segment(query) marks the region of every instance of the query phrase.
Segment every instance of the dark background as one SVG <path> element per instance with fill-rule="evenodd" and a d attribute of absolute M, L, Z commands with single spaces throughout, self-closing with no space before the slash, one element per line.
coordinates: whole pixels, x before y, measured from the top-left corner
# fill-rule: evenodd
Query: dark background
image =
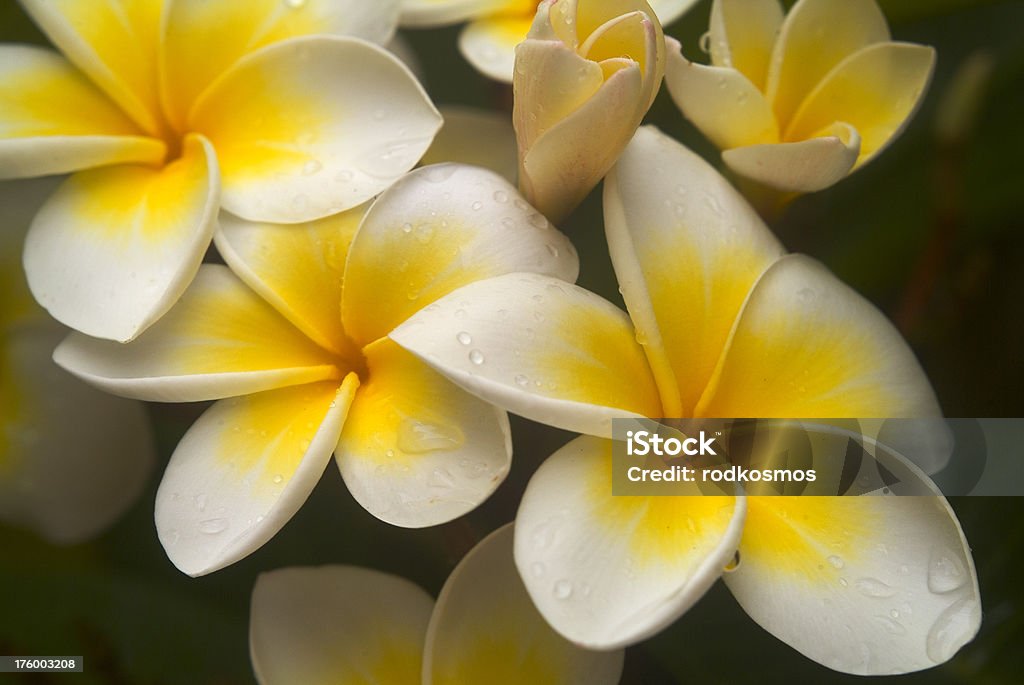
<path fill-rule="evenodd" d="M 959 0 L 882 0 L 895 38 L 936 46 L 938 69 L 925 103 L 904 135 L 876 161 L 832 189 L 796 200 L 770 224 L 789 249 L 814 255 L 893 318 L 918 354 L 948 416 L 1024 416 L 1024 320 L 1021 316 L 1024 284 L 1024 3 Z M 248 603 L 255 576 L 261 571 L 291 565 L 342 563 L 362 565 L 407 576 L 436 595 L 452 567 L 479 538 L 512 518 L 529 474 L 571 435 L 513 418 L 516 457 L 511 475 L 495 496 L 472 514 L 446 526 L 420 531 L 401 530 L 377 521 L 351 499 L 333 465 L 300 513 L 265 547 L 234 566 L 201 579 L 187 579 L 169 563 L 157 540 L 151 516 L 158 477 L 130 513 L 96 542 L 68 548 L 51 547 L 29 533 L 0 526 L 0 654 L 85 654 L 86 674 L 0 676 L 0 682 L 223 685 L 252 682 L 247 643 Z M 628 650 L 624 683 L 861 683 L 812 663 L 756 626 L 719 584 L 691 611 L 657 637 Z M 902 683 L 1024 683 L 1024 501 L 1020 498 L 960 498 L 952 502 L 974 551 L 985 614 L 979 637 L 943 667 L 898 679 Z M 437 104 L 455 103 L 509 109 L 510 91 L 476 74 L 457 54 L 454 29 L 405 33 L 423 62 L 427 89 Z M 597 192 L 563 226 L 581 252 L 581 284 L 621 304 L 605 247 Z M 955 141 L 937 134 L 937 123 L 953 102 L 951 87 L 969 62 L 975 75 L 974 113 Z M 162 468 L 180 437 L 206 405 L 151 405 Z M 713 161 L 719 155 L 680 115 L 664 91 L 647 119 Z M 45 42 L 14 1 L 0 2 L 0 41 Z M 706 27 L 710 2 L 704 2 L 666 31 L 680 39 L 688 56 L 705 61 L 696 45 Z"/>

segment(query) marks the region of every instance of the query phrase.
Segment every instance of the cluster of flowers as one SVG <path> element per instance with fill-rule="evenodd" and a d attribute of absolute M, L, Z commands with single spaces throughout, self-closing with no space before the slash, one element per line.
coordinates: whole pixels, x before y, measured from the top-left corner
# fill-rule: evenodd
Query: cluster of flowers
<path fill-rule="evenodd" d="M 25 8 L 63 54 L 24 45 L 0 47 L 0 178 L 71 174 L 43 199 L 18 186 L 3 203 L 34 216 L 24 240 L 23 271 L 33 298 L 71 332 L 53 352 L 58 364 L 88 384 L 123 398 L 168 402 L 216 400 L 181 440 L 164 474 L 156 502 L 156 528 L 171 562 L 190 576 L 212 573 L 252 553 L 278 532 L 304 502 L 333 458 L 354 498 L 379 519 L 408 529 L 446 523 L 477 507 L 503 482 L 513 454 L 506 411 L 583 435 L 550 457 L 533 476 L 513 524 L 485 539 L 454 571 L 435 606 L 422 590 L 396 578 L 347 566 L 266 573 L 254 590 L 251 643 L 260 682 L 345 682 L 345 674 L 373 674 L 377 682 L 499 682 L 616 683 L 624 649 L 676 621 L 721 576 L 751 618 L 812 659 L 841 672 L 906 673 L 946 661 L 977 632 L 981 612 L 974 564 L 958 522 L 943 497 L 611 497 L 610 422 L 613 417 L 813 417 L 938 416 L 938 403 L 912 352 L 881 313 L 809 257 L 787 254 L 752 208 L 709 163 L 642 121 L 664 81 L 684 115 L 720 147 L 732 171 L 789 193 L 825 189 L 879 153 L 909 119 L 928 83 L 934 58 L 930 48 L 893 42 L 874 0 L 800 0 L 785 17 L 777 0 L 715 0 L 711 13 L 709 66 L 690 63 L 661 29 L 692 2 L 632 0 L 253 0 L 245 2 L 23 0 Z M 31 377 L 60 335 L 14 279 L 3 307 L 6 435 L 0 460 L 0 513 L 65 541 L 96 533 L 131 502 L 153 462 L 139 405 L 54 376 L 53 382 Z M 465 21 L 461 50 L 487 75 L 513 83 L 516 161 L 504 160 L 498 124 L 457 111 L 443 118 L 410 70 L 390 50 L 396 28 Z M 606 238 L 628 312 L 575 285 L 579 264 L 571 242 L 555 228 L 602 179 Z M 97 494 L 59 521 L 52 502 L 80 490 Z M 225 264 L 202 263 L 212 241 Z"/>

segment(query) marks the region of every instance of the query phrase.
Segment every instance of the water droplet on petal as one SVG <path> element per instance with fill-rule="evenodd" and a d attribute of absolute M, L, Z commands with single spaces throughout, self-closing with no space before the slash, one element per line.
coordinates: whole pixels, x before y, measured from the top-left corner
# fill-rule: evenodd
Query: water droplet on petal
<path fill-rule="evenodd" d="M 485 360 L 483 353 L 479 349 L 475 349 L 469 352 L 469 359 L 473 364 L 478 365 L 482 365 Z"/>
<path fill-rule="evenodd" d="M 962 587 L 967 581 L 967 577 L 957 556 L 945 549 L 939 548 L 932 551 L 929 563 L 927 580 L 929 590 L 936 594 L 945 594 L 953 592 Z"/>
<path fill-rule="evenodd" d="M 315 160 L 309 160 L 304 164 L 302 171 L 303 175 L 307 176 L 311 176 L 317 174 L 322 170 L 323 166 L 319 161 Z"/>
<path fill-rule="evenodd" d="M 472 338 L 470 334 L 465 331 L 461 331 L 455 336 L 458 342 L 463 345 L 468 345 L 472 343 Z"/>
<path fill-rule="evenodd" d="M 564 600 L 568 599 L 573 594 L 573 587 L 570 581 L 563 579 L 555 583 L 554 588 L 554 595 L 557 599 Z"/>
<path fill-rule="evenodd" d="M 845 565 L 844 561 L 840 557 L 832 555 L 827 558 L 827 560 L 834 568 L 838 569 L 842 569 Z"/>
<path fill-rule="evenodd" d="M 896 594 L 896 590 L 882 581 L 872 578 L 862 578 L 855 581 L 855 587 L 863 596 L 874 598 L 886 598 L 891 597 Z"/>
<path fill-rule="evenodd" d="M 464 441 L 463 433 L 455 426 L 424 422 L 407 418 L 400 423 L 397 436 L 397 447 L 407 453 L 421 453 L 433 451 L 454 449 L 462 445 Z"/>
<path fill-rule="evenodd" d="M 214 518 L 201 521 L 198 526 L 200 532 L 210 535 L 215 535 L 225 531 L 228 527 L 228 521 L 223 518 Z"/>

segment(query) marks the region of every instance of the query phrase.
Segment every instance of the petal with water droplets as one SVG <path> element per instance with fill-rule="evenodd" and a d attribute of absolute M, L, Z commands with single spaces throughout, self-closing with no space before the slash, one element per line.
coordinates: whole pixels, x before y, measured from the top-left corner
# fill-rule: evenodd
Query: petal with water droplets
<path fill-rule="evenodd" d="M 745 509 L 744 500 L 725 496 L 702 496 L 695 490 L 692 496 L 661 496 L 639 497 L 612 496 L 611 487 L 611 441 L 582 436 L 551 456 L 533 476 L 520 505 L 515 528 L 515 558 L 519 571 L 538 609 L 553 627 L 573 642 L 592 649 L 610 649 L 633 644 L 665 628 L 695 603 L 721 574 L 723 567 L 732 559 L 740 537 Z"/>
<path fill-rule="evenodd" d="M 510 523 L 485 538 L 465 556 L 449 577 L 439 597 L 429 626 L 425 648 L 424 685 L 463 685 L 467 683 L 558 683 L 562 685 L 616 685 L 621 677 L 624 651 L 593 652 L 574 645 L 553 630 L 535 608 L 516 569 L 513 557 L 513 529 Z"/>
<path fill-rule="evenodd" d="M 341 385 L 328 381 L 218 401 L 197 420 L 181 440 L 169 462 L 156 497 L 155 525 L 163 547 L 174 565 L 189 576 L 201 576 L 225 567 L 254 552 L 280 530 L 303 504 L 322 475 L 337 442 L 348 409 L 359 383 L 354 373 L 349 375 Z"/>
<path fill-rule="evenodd" d="M 466 393 L 386 338 L 366 348 L 368 375 L 353 405 L 337 448 L 337 462 L 351 494 L 373 515 L 392 524 L 407 527 L 423 527 L 444 523 L 467 513 L 485 500 L 501 484 L 509 470 L 512 451 L 506 413 Z"/>

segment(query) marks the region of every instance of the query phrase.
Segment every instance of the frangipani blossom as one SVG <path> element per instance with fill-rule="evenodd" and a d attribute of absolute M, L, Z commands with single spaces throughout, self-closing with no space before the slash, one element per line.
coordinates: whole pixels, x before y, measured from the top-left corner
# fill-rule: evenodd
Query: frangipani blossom
<path fill-rule="evenodd" d="M 630 315 L 583 289 L 532 274 L 513 274 L 473 284 L 454 292 L 391 333 L 392 339 L 471 392 L 530 419 L 597 436 L 608 436 L 612 417 L 927 417 L 940 413 L 933 392 L 907 344 L 875 308 L 808 257 L 786 254 L 749 205 L 702 159 L 653 129 L 641 129 L 605 183 L 605 214 L 609 249 Z M 568 639 L 593 648 L 617 647 L 643 639 L 677 619 L 717 579 L 739 549 L 741 564 L 725 580 L 742 606 L 762 626 L 809 657 L 836 670 L 865 674 L 915 671 L 947 660 L 976 633 L 980 619 L 977 581 L 970 553 L 956 518 L 943 497 L 612 497 L 610 440 L 582 436 L 552 456 L 533 477 L 516 516 L 516 561 L 540 612 Z M 448 341 L 456 327 L 478 340 L 484 364 L 467 364 Z"/>
<path fill-rule="evenodd" d="M 260 575 L 253 590 L 250 624 L 250 653 L 259 685 L 333 685 L 337 683 L 378 683 L 382 685 L 461 685 L 484 683 L 491 685 L 518 685 L 525 683 L 572 685 L 613 685 L 620 681 L 624 652 L 589 652 L 570 643 L 551 629 L 533 606 L 513 563 L 513 528 L 510 524 L 491 534 L 470 551 L 449 577 L 435 604 L 428 594 L 411 582 L 384 573 L 348 566 L 331 566 L 283 569 Z"/>
<path fill-rule="evenodd" d="M 603 178 L 628 143 L 657 95 L 664 74 L 665 42 L 660 23 L 645 0 L 548 0 L 541 2 L 527 39 L 516 48 L 513 123 L 516 130 L 519 154 L 519 187 L 528 200 L 556 224 L 562 221 Z"/>
<path fill-rule="evenodd" d="M 682 56 L 679 44 L 671 40 L 666 76 L 669 92 L 686 117 L 723 151 L 723 160 L 733 171 L 779 190 L 804 193 L 827 188 L 872 159 L 900 134 L 919 105 L 932 75 L 936 55 L 931 47 L 891 41 L 887 21 L 874 0 L 799 0 L 785 17 L 778 0 L 714 0 L 709 33 L 710 67 L 689 62 Z"/>
<path fill-rule="evenodd" d="M 512 82 L 513 78 L 516 46 L 526 38 L 540 2 L 536 0 L 402 0 L 401 24 L 412 27 L 428 27 L 470 21 L 460 34 L 459 47 L 464 57 L 479 71 L 489 77 L 503 82 Z M 674 21 L 695 4 L 696 0 L 649 0 L 648 3 L 662 25 L 666 26 Z"/>
<path fill-rule="evenodd" d="M 67 332 L 36 305 L 25 283 L 20 264 L 23 237 L 35 211 L 56 184 L 44 180 L 0 183 L 0 420 L 0 521 L 31 529 L 53 544 L 75 544 L 92 538 L 114 523 L 140 497 L 155 463 L 155 452 L 148 418 L 141 403 L 113 397 L 89 387 L 54 365 L 50 353 Z"/>
<path fill-rule="evenodd" d="M 92 336 L 129 341 L 162 316 L 186 289 L 210 243 L 220 208 L 254 221 L 305 222 L 357 206 L 382 191 L 416 163 L 440 125 L 440 117 L 413 76 L 394 56 L 369 41 L 388 41 L 397 22 L 397 1 L 332 0 L 219 2 L 188 0 L 91 3 L 74 0 L 23 0 L 24 7 L 62 52 L 20 45 L 0 45 L 0 178 L 15 178 L 74 172 L 39 211 L 26 241 L 24 263 L 33 295 L 57 320 Z"/>
<path fill-rule="evenodd" d="M 112 393 L 156 401 L 218 400 L 186 433 L 172 456 L 156 498 L 156 525 L 171 562 L 190 575 L 209 573 L 248 555 L 273 536 L 305 501 L 334 453 L 349 491 L 370 513 L 396 526 L 419 527 L 443 523 L 468 512 L 491 494 L 508 472 L 511 451 L 506 414 L 461 390 L 385 337 L 391 329 L 434 300 L 476 279 L 525 270 L 574 281 L 579 265 L 570 242 L 521 199 L 509 183 L 489 171 L 447 163 L 415 170 L 379 197 L 374 204 L 299 227 L 254 223 L 224 213 L 215 240 L 229 267 L 205 264 L 175 309 L 127 346 L 74 333 L 54 353 L 58 363 L 82 378 Z M 479 354 L 469 337 L 458 337 L 466 355 Z"/>

